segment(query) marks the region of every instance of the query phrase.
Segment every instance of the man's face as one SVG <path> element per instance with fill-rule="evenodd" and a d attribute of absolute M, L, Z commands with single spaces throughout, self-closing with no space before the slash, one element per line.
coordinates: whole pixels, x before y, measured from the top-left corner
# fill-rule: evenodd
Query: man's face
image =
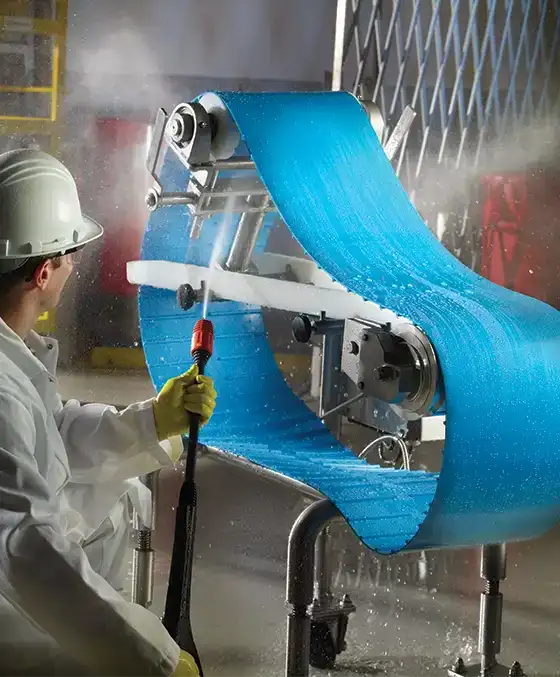
<path fill-rule="evenodd" d="M 73 270 L 76 256 L 76 253 L 69 253 L 56 258 L 45 261 L 37 270 L 34 279 L 36 290 L 38 295 L 40 310 L 41 313 L 54 309 L 58 304 L 63 290 Z"/>

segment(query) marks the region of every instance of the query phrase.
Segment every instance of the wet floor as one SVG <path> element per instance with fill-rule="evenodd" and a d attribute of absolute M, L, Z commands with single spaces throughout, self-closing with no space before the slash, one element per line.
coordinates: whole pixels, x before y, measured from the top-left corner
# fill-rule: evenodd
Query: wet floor
<path fill-rule="evenodd" d="M 206 676 L 243 677 L 283 675 L 285 652 L 285 579 L 287 539 L 291 525 L 306 504 L 302 496 L 248 472 L 204 457 L 198 464 L 199 511 L 193 593 L 193 625 Z M 342 525 L 333 525 L 331 541 L 331 562 L 336 592 L 349 592 L 358 609 L 350 621 L 347 649 L 331 672 L 311 671 L 311 675 L 396 675 L 401 676 L 446 675 L 446 667 L 460 654 L 467 662 L 477 658 L 478 605 L 482 582 L 479 576 L 479 552 L 472 550 L 409 554 L 383 560 L 364 550 Z M 508 665 L 519 659 L 527 675 L 546 677 L 560 674 L 560 527 L 537 541 L 509 545 L 507 579 L 504 584 L 504 616 L 501 659 Z M 155 549 L 157 553 L 154 611 L 160 615 L 163 609 L 172 539 L 175 502 L 181 479 L 180 470 L 161 473 Z M 79 378 L 61 378 L 62 395 L 126 404 L 134 390 L 138 399 L 150 396 L 150 388 L 144 379 L 101 375 L 86 382 Z M 434 449 L 418 449 L 419 459 L 433 463 Z"/>

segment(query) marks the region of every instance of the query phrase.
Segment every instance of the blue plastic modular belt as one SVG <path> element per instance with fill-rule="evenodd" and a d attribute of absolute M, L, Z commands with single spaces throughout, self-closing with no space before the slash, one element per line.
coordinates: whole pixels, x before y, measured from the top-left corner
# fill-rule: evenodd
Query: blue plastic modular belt
<path fill-rule="evenodd" d="M 221 97 L 231 112 L 282 217 L 308 254 L 337 281 L 361 296 L 409 318 L 426 332 L 436 349 L 442 367 L 446 389 L 447 428 L 441 475 L 383 469 L 359 460 L 330 436 L 326 428 L 286 386 L 267 344 L 260 309 L 223 301 L 211 305 L 210 314 L 216 333 L 215 352 L 209 366 L 220 396 L 215 416 L 204 432 L 205 442 L 310 485 L 333 501 L 364 544 L 383 553 L 423 547 L 454 547 L 530 538 L 542 534 L 560 518 L 560 318 L 557 311 L 542 303 L 491 284 L 460 264 L 430 233 L 407 198 L 357 100 L 344 93 L 296 94 L 257 94 L 223 93 Z M 145 287 L 140 292 L 141 331 L 149 369 L 156 388 L 190 366 L 189 337 L 200 311 L 179 311 L 173 293 Z M 189 243 L 189 220 L 186 209 L 174 206 L 153 214 L 143 244 L 142 259 L 207 264 L 218 222 L 206 222 L 200 240 Z M 175 159 L 166 158 L 163 179 L 165 190 L 184 189 L 186 174 Z M 268 218 L 259 246 L 263 249 L 271 224 Z"/>

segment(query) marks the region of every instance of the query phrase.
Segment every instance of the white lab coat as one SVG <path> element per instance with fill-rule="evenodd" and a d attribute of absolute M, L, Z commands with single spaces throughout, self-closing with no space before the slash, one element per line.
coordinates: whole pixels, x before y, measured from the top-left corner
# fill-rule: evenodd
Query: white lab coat
<path fill-rule="evenodd" d="M 157 442 L 151 402 L 137 403 L 118 413 L 113 407 L 70 402 L 63 406 L 56 387 L 55 371 L 58 349 L 55 341 L 43 339 L 34 333 L 25 343 L 0 319 L 0 597 L 0 671 L 17 667 L 41 671 L 48 655 L 65 655 L 94 674 L 119 675 L 171 675 L 178 661 L 179 650 L 156 616 L 142 607 L 125 601 L 94 569 L 80 545 L 117 509 L 126 491 L 141 505 L 141 496 L 129 479 L 171 463 L 170 450 Z M 17 660 L 8 668 L 10 650 Z"/>

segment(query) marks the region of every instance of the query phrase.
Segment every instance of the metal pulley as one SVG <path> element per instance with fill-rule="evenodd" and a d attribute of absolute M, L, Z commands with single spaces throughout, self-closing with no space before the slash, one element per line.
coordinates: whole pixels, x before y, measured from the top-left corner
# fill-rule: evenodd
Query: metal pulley
<path fill-rule="evenodd" d="M 349 319 L 345 323 L 341 369 L 364 395 L 391 404 L 403 418 L 418 417 L 437 411 L 443 402 L 443 388 L 438 364 L 435 352 L 429 340 L 420 329 L 408 322 L 393 325 L 378 325 L 358 319 Z"/>

